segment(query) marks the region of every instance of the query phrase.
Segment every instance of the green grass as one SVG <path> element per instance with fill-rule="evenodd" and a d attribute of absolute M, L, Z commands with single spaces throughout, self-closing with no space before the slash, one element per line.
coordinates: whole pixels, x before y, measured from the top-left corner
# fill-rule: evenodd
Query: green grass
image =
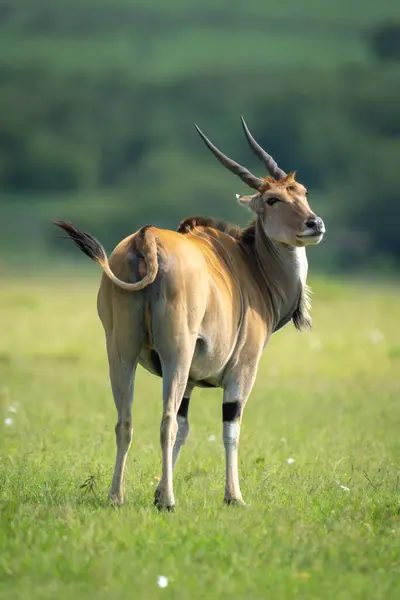
<path fill-rule="evenodd" d="M 113 467 L 115 411 L 109 387 L 103 335 L 95 310 L 97 278 L 48 277 L 37 280 L 26 275 L 17 279 L 2 279 L 0 294 L 0 597 L 6 599 L 88 599 L 227 598 L 390 599 L 400 598 L 400 547 L 399 494 L 400 484 L 399 389 L 400 345 L 398 307 L 399 289 L 369 284 L 316 281 L 314 285 L 314 332 L 300 335 L 290 325 L 274 337 L 263 358 L 255 387 L 244 416 L 240 465 L 242 488 L 249 509 L 223 507 L 224 468 L 220 418 L 221 392 L 197 389 L 191 407 L 191 435 L 179 461 L 175 478 L 176 514 L 161 514 L 151 504 L 160 465 L 158 433 L 161 410 L 161 380 L 139 371 L 134 410 L 134 441 L 129 458 L 125 507 L 116 510 L 105 504 Z M 168 588 L 160 589 L 156 583 L 159 575 L 168 577 Z M 94 491 L 79 487 L 93 474 Z M 17 402 L 17 413 L 9 412 L 12 404 Z"/>

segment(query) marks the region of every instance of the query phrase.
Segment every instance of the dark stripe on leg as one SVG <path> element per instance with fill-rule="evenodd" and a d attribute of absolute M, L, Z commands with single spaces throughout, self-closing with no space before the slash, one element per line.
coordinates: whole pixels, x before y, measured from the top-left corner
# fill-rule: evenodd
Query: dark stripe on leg
<path fill-rule="evenodd" d="M 185 398 L 185 396 L 182 400 L 177 414 L 182 417 L 187 419 L 188 415 L 189 403 L 189 398 Z"/>
<path fill-rule="evenodd" d="M 235 421 L 240 418 L 241 410 L 241 405 L 239 401 L 232 402 L 222 403 L 222 417 L 224 422 L 231 422 Z"/>

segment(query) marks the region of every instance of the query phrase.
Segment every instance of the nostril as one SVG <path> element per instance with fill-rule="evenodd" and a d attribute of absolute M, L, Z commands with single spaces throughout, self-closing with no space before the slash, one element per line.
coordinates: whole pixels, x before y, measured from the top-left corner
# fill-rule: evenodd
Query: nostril
<path fill-rule="evenodd" d="M 318 219 L 315 217 L 309 217 L 305 222 L 306 227 L 313 228 L 315 228 L 318 224 L 319 219 Z"/>

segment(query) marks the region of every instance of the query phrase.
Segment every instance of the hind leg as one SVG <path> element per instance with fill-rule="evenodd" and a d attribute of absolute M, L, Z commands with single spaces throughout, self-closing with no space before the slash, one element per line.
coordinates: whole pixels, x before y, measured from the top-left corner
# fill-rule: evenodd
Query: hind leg
<path fill-rule="evenodd" d="M 196 342 L 197 336 L 188 326 L 185 313 L 181 309 L 180 303 L 176 302 L 170 312 L 168 320 L 163 319 L 161 327 L 154 327 L 155 346 L 159 353 L 162 365 L 163 381 L 163 411 L 160 429 L 160 442 L 162 454 L 162 476 L 155 493 L 155 504 L 160 508 L 173 509 L 175 504 L 173 488 L 173 467 L 188 430 L 187 421 L 187 414 L 181 426 L 180 433 L 177 440 L 177 435 L 179 430 L 177 417 L 188 383 L 188 379 Z"/>
<path fill-rule="evenodd" d="M 181 431 L 174 454 L 174 448 L 179 430 L 177 416 L 186 390 L 200 325 L 205 311 L 206 295 L 199 293 L 197 287 L 189 283 L 195 276 L 201 284 L 202 272 L 193 271 L 193 265 L 187 264 L 190 279 L 182 285 L 180 270 L 171 268 L 160 283 L 158 288 L 154 288 L 155 295 L 151 304 L 153 343 L 159 355 L 162 367 L 163 383 L 163 412 L 160 430 L 160 442 L 162 454 L 162 475 L 155 494 L 155 504 L 160 508 L 173 509 L 175 504 L 173 488 L 173 467 L 188 430 L 187 414 L 181 424 Z"/>
<path fill-rule="evenodd" d="M 155 493 L 155 503 L 158 508 L 162 509 L 173 510 L 175 505 L 173 486 L 173 450 L 177 435 L 178 429 L 177 413 L 183 397 L 186 387 L 189 370 L 194 348 L 194 343 L 191 348 L 189 346 L 187 351 L 177 356 L 166 365 L 163 365 L 163 413 L 160 430 L 160 442 L 162 453 L 162 476 Z"/>
<path fill-rule="evenodd" d="M 123 504 L 123 484 L 126 461 L 132 438 L 132 417 L 131 412 L 133 399 L 134 383 L 135 374 L 143 338 L 143 301 L 140 295 L 117 291 L 107 278 L 103 278 L 98 297 L 98 311 L 105 330 L 111 387 L 118 416 L 115 430 L 117 450 L 113 477 L 109 495 L 110 501 L 116 504 Z"/>
<path fill-rule="evenodd" d="M 132 433 L 133 433 L 131 412 L 133 397 L 134 378 L 136 369 L 136 363 L 132 357 L 123 359 L 119 357 L 110 357 L 110 376 L 111 384 L 118 415 L 118 419 L 115 429 L 117 451 L 113 477 L 109 494 L 109 498 L 112 503 L 119 505 L 123 503 L 123 486 L 126 461 L 132 439 Z"/>

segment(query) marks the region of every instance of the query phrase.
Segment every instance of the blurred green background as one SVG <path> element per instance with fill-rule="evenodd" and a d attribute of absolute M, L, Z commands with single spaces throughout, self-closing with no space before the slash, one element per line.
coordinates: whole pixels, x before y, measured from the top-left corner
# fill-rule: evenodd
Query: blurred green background
<path fill-rule="evenodd" d="M 249 150 L 241 130 L 239 115 L 243 114 L 256 138 L 273 154 L 286 171 L 297 169 L 299 179 L 309 187 L 311 207 L 325 219 L 328 232 L 324 244 L 309 253 L 312 264 L 321 270 L 341 270 L 387 274 L 400 267 L 400 252 L 398 180 L 400 149 L 400 6 L 399 2 L 292 0 L 282 2 L 221 0 L 186 1 L 104 0 L 4 0 L 0 1 L 0 268 L 79 261 L 77 250 L 58 240 L 58 233 L 50 223 L 53 218 L 69 219 L 96 235 L 110 251 L 121 238 L 147 223 L 175 229 L 180 219 L 193 213 L 220 217 L 244 224 L 250 215 L 238 207 L 233 194 L 244 191 L 243 184 L 218 165 L 199 140 L 192 123 L 196 122 L 223 151 L 261 175 L 266 174 Z"/>

